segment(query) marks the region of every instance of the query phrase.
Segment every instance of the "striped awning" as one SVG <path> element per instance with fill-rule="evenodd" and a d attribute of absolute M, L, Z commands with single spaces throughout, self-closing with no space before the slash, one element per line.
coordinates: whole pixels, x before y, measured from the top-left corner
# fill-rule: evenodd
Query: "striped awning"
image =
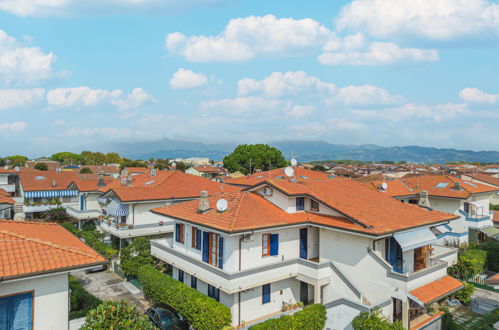
<path fill-rule="evenodd" d="M 73 196 L 77 196 L 78 194 L 78 190 L 52 190 L 50 191 L 28 191 L 24 192 L 24 197 L 27 198 L 47 198 L 60 197 Z"/>
<path fill-rule="evenodd" d="M 106 213 L 110 215 L 117 216 L 125 216 L 129 214 L 129 211 L 128 204 L 123 204 L 116 200 L 112 200 L 106 209 Z"/>

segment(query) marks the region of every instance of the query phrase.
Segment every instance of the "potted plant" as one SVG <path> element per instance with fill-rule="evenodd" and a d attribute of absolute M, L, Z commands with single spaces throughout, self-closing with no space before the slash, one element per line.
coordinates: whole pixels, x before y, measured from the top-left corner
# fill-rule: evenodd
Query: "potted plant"
<path fill-rule="evenodd" d="M 132 224 L 128 224 L 128 228 L 131 229 L 134 227 Z"/>

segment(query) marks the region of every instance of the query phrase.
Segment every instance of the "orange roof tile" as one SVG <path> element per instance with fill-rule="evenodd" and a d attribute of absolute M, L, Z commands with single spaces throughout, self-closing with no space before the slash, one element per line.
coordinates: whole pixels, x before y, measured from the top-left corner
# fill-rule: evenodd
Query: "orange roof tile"
<path fill-rule="evenodd" d="M 225 170 L 222 168 L 214 166 L 204 165 L 200 165 L 202 166 L 194 166 L 193 168 L 200 172 L 207 173 L 217 173 L 221 174 L 225 173 Z"/>
<path fill-rule="evenodd" d="M 481 184 L 464 180 L 450 176 L 438 175 L 422 175 L 402 180 L 408 186 L 418 193 L 424 190 L 428 191 L 430 196 L 435 196 L 466 199 L 473 194 L 477 193 L 481 193 L 499 191 L 499 189 L 494 187 L 488 186 Z M 447 186 L 440 188 L 436 186 L 441 183 L 447 183 Z M 461 186 L 458 190 L 454 188 L 456 182 Z"/>
<path fill-rule="evenodd" d="M 23 190 L 26 191 L 65 190 L 73 182 L 78 180 L 77 173 L 70 171 L 55 172 L 57 171 L 45 171 L 31 170 L 29 171 L 21 171 L 18 173 Z M 55 182 L 55 186 L 51 186 L 53 182 Z"/>
<path fill-rule="evenodd" d="M 133 173 L 143 173 L 148 172 L 148 169 L 145 167 L 125 167 L 125 168 L 130 174 Z"/>
<path fill-rule="evenodd" d="M 399 180 L 391 180 L 393 181 L 376 181 L 364 182 L 364 185 L 374 190 L 384 193 L 389 196 L 393 197 L 406 196 L 415 195 L 416 193 L 403 182 Z M 388 189 L 384 190 L 380 188 L 383 182 L 387 183 L 387 188 Z"/>
<path fill-rule="evenodd" d="M 107 263 L 106 259 L 58 224 L 33 222 L 0 220 L 0 262 L 0 278 L 6 279 L 29 276 L 41 273 L 54 272 L 66 269 L 77 269 Z"/>
<path fill-rule="evenodd" d="M 474 179 L 480 181 L 499 187 L 499 178 L 496 178 L 490 175 L 479 173 L 475 173 L 473 174 L 469 173 L 465 174 L 465 175 Z"/>
<path fill-rule="evenodd" d="M 499 284 L 499 273 L 495 273 L 497 274 L 491 276 L 484 281 L 488 284 Z"/>
<path fill-rule="evenodd" d="M 11 198 L 9 194 L 4 190 L 0 188 L 0 204 L 8 204 L 13 205 L 15 204 L 15 200 Z"/>
<path fill-rule="evenodd" d="M 229 184 L 245 186 L 251 186 L 266 180 L 271 179 L 282 178 L 286 178 L 286 175 L 284 173 L 284 168 L 280 168 L 272 170 L 258 173 L 254 173 L 243 177 L 228 179 L 224 181 Z M 328 178 L 328 173 L 324 172 L 306 169 L 302 167 L 298 166 L 294 167 L 295 175 L 296 180 L 323 180 Z"/>
<path fill-rule="evenodd" d="M 434 302 L 449 295 L 465 286 L 461 282 L 447 275 L 437 280 L 410 291 L 410 294 L 420 301 L 426 305 Z"/>

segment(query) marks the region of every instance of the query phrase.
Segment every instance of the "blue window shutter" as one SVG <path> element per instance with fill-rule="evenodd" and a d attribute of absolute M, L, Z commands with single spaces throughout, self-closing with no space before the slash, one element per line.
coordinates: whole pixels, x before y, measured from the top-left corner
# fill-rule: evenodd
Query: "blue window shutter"
<path fill-rule="evenodd" d="M 270 254 L 271 256 L 278 255 L 279 247 L 279 235 L 277 234 L 271 234 L 270 237 Z"/>
<path fill-rule="evenodd" d="M 180 224 L 176 223 L 175 226 L 175 240 L 176 242 L 180 242 Z"/>
<path fill-rule="evenodd" d="M 297 197 L 296 200 L 296 209 L 297 211 L 304 210 L 304 197 Z"/>
<path fill-rule="evenodd" d="M 11 297 L 10 305 L 11 305 L 10 325 L 10 329 L 21 329 L 32 330 L 32 300 L 33 298 L 32 293 L 27 293 L 25 294 L 17 295 Z"/>
<path fill-rule="evenodd" d="M 201 230 L 197 229 L 196 232 L 196 248 L 199 250 L 201 250 L 202 239 L 202 235 Z"/>
<path fill-rule="evenodd" d="M 270 296 L 271 288 L 270 284 L 266 284 L 262 286 L 262 303 L 264 304 L 270 302 Z"/>
<path fill-rule="evenodd" d="M 8 321 L 9 311 L 8 311 L 10 304 L 10 297 L 6 297 L 4 298 L 0 298 L 0 329 L 8 329 Z"/>
<path fill-rule="evenodd" d="M 203 232 L 203 239 L 202 246 L 203 244 L 202 251 L 202 260 L 205 262 L 209 262 L 209 232 Z"/>
<path fill-rule="evenodd" d="M 218 264 L 219 262 L 218 267 L 221 269 L 223 269 L 223 263 L 224 257 L 223 253 L 224 249 L 224 239 L 223 237 L 219 237 L 219 248 L 218 255 L 219 259 Z"/>

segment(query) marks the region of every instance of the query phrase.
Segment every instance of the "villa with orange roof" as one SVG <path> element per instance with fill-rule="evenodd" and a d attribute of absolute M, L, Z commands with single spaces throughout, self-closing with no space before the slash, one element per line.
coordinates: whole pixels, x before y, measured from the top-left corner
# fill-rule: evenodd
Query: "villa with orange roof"
<path fill-rule="evenodd" d="M 361 312 L 379 308 L 389 321 L 401 320 L 406 328 L 440 325 L 440 314 L 432 314 L 428 306 L 462 288 L 463 284 L 447 275 L 447 267 L 457 260 L 457 249 L 437 245 L 438 240 L 434 231 L 436 227 L 447 225 L 457 220 L 459 216 L 398 201 L 350 179 L 330 178 L 319 180 L 311 180 L 290 177 L 264 180 L 242 190 L 210 196 L 203 190 L 199 199 L 153 209 L 153 213 L 175 226 L 175 236 L 151 240 L 151 254 L 173 266 L 173 277 L 222 303 L 231 309 L 233 326 L 253 324 L 280 313 L 299 302 L 325 304 L 327 312 L 326 328 L 341 329 L 350 327 L 352 319 Z"/>
<path fill-rule="evenodd" d="M 58 224 L 5 220 L 0 220 L 0 277 L 0 329 L 69 329 L 69 296 L 68 275 L 70 271 L 82 270 L 98 266 L 107 263 L 106 259 Z"/>

